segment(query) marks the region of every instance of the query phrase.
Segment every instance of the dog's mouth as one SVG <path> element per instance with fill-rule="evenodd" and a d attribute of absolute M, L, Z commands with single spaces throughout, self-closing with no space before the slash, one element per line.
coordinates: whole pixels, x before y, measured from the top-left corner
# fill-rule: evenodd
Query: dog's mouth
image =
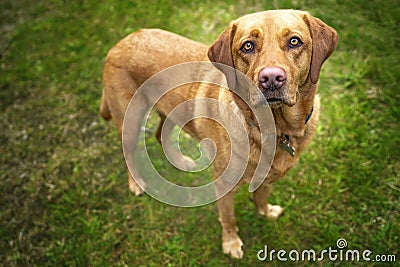
<path fill-rule="evenodd" d="M 262 105 L 269 105 L 271 109 L 272 108 L 278 108 L 284 105 L 288 106 L 290 107 L 294 105 L 296 101 L 296 98 L 290 97 L 290 93 L 289 95 L 286 88 L 282 88 L 279 90 L 267 90 L 263 88 L 258 87 L 256 91 L 250 94 L 250 97 L 252 105 L 256 107 Z"/>
<path fill-rule="evenodd" d="M 283 105 L 292 106 L 294 105 L 293 101 L 291 101 L 289 95 L 283 90 L 270 91 L 262 90 L 262 93 L 270 107 L 273 108 L 279 107 Z"/>
<path fill-rule="evenodd" d="M 288 103 L 284 101 L 285 100 L 278 98 L 274 98 L 275 97 L 271 98 L 268 98 L 266 99 L 268 103 L 270 106 L 275 108 L 278 107 L 283 106 L 281 105 L 286 104 Z"/>

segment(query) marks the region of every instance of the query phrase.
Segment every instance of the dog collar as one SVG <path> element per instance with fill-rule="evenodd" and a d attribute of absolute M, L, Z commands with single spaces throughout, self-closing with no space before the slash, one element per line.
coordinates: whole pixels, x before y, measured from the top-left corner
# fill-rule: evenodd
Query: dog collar
<path fill-rule="evenodd" d="M 287 152 L 293 157 L 294 157 L 295 153 L 295 147 L 291 145 L 290 140 L 290 136 L 288 135 L 283 134 L 281 137 L 280 144 L 281 149 Z M 313 106 L 311 110 L 306 116 L 305 120 L 305 124 L 307 124 L 311 117 L 313 113 L 313 108 L 314 110 Z"/>
<path fill-rule="evenodd" d="M 314 108 L 313 106 L 310 112 L 311 113 L 308 113 L 305 119 L 305 124 L 307 124 L 307 123 L 311 117 L 313 113 Z"/>
<path fill-rule="evenodd" d="M 294 157 L 295 153 L 295 147 L 291 145 L 290 138 L 290 136 L 285 134 L 284 134 L 282 135 L 281 136 L 280 145 L 281 149 L 287 152 L 293 157 Z M 312 107 L 311 111 L 306 116 L 305 120 L 305 124 L 307 124 L 311 117 L 313 113 L 314 107 Z M 256 125 L 254 121 L 250 119 L 246 119 L 246 120 L 250 127 L 256 127 Z"/>

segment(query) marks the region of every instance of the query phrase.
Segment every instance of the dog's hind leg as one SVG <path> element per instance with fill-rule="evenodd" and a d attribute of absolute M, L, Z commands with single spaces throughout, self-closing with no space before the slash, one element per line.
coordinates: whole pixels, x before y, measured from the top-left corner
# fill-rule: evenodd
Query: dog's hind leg
<path fill-rule="evenodd" d="M 188 171 L 196 169 L 196 162 L 188 156 L 182 154 L 181 150 L 174 147 L 171 140 L 171 136 L 173 133 L 173 129 L 175 124 L 163 114 L 159 113 L 160 118 L 160 122 L 156 134 L 156 138 L 162 147 L 165 153 L 167 158 L 170 162 L 172 164 L 176 167 L 182 170 Z M 172 136 L 175 137 L 178 139 L 178 136 Z"/>
<path fill-rule="evenodd" d="M 128 170 L 128 176 L 129 188 L 131 192 L 137 196 L 143 194 L 143 189 L 145 185 L 144 181 L 141 177 L 136 165 L 136 161 L 134 156 L 135 152 L 139 139 L 143 119 L 147 111 L 147 102 L 144 96 L 135 96 L 135 101 L 137 102 L 132 104 L 127 108 L 123 126 L 120 132 L 123 145 L 124 149 L 124 154 L 125 160 Z M 142 184 L 140 187 L 138 183 Z M 140 105 L 137 103 L 141 103 Z"/>
<path fill-rule="evenodd" d="M 132 151 L 134 151 L 138 141 L 141 127 L 141 120 L 145 115 L 147 104 L 146 100 L 142 95 L 140 105 L 136 105 L 132 110 L 128 106 L 138 86 L 127 71 L 106 62 L 103 75 L 103 91 L 100 109 L 101 115 L 106 119 L 112 118 L 115 125 L 118 130 L 120 137 L 125 143 L 125 147 Z M 140 195 L 143 193 L 143 189 L 139 186 L 133 176 L 131 171 L 128 170 L 128 178 L 129 188 L 132 193 L 136 195 Z M 130 109 L 127 122 L 129 122 L 129 129 L 123 137 L 123 127 L 125 115 L 127 109 Z M 126 163 L 131 160 L 134 171 L 136 170 L 135 162 L 131 159 L 125 158 Z M 134 117 L 134 121 L 129 119 Z"/>
<path fill-rule="evenodd" d="M 166 118 L 166 116 L 160 112 L 157 111 L 158 114 L 160 118 L 160 121 L 155 135 L 157 140 L 158 140 L 159 144 L 162 145 L 161 138 L 161 136 L 163 128 Z"/>

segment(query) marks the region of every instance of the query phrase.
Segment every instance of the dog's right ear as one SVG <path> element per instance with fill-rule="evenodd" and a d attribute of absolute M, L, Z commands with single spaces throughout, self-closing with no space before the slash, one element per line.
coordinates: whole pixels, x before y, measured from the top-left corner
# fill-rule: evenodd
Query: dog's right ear
<path fill-rule="evenodd" d="M 220 63 L 218 64 L 214 64 L 214 66 L 225 74 L 227 80 L 228 86 L 230 90 L 234 90 L 237 84 L 237 80 L 236 73 L 234 69 L 235 68 L 233 60 L 232 51 L 232 46 L 233 38 L 235 34 L 237 25 L 233 23 L 225 31 L 221 33 L 217 39 L 211 46 L 208 51 L 208 57 L 212 63 Z M 228 67 L 222 65 L 224 65 L 230 66 Z"/>

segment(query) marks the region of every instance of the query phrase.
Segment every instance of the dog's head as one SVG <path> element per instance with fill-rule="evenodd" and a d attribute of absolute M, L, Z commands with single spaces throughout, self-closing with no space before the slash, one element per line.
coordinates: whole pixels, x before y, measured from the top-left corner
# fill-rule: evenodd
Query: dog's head
<path fill-rule="evenodd" d="M 227 65 L 235 69 L 221 69 L 227 78 L 229 89 L 234 90 L 238 84 L 235 70 L 242 72 L 260 89 L 255 92 L 249 92 L 250 103 L 255 106 L 265 103 L 265 98 L 271 107 L 278 107 L 284 104 L 292 107 L 298 101 L 298 96 L 307 83 L 317 83 L 322 64 L 332 53 L 336 46 L 338 37 L 336 31 L 318 19 L 303 11 L 285 10 L 275 10 L 246 15 L 232 22 L 230 26 L 218 38 L 209 49 L 208 56 L 211 61 Z"/>

